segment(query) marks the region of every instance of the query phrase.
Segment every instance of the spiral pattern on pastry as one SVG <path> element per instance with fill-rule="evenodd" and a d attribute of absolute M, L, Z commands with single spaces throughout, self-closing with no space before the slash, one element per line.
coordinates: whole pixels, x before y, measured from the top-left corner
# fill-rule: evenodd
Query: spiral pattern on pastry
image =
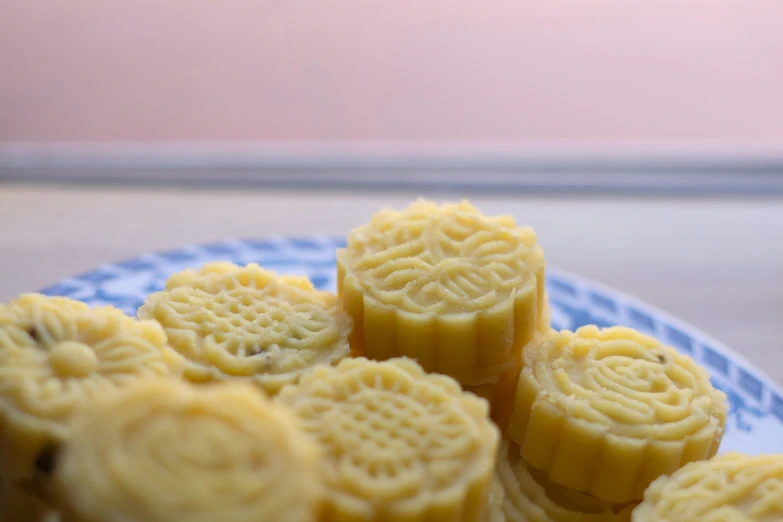
<path fill-rule="evenodd" d="M 412 360 L 400 359 L 379 362 L 357 358 L 344 360 L 335 367 L 321 366 L 303 376 L 299 384 L 284 387 L 276 399 L 294 410 L 304 429 L 319 440 L 326 456 L 321 465 L 327 488 L 325 509 L 320 522 L 354 521 L 419 522 L 434 520 L 456 522 L 476 522 L 482 519 L 492 477 L 499 432 L 489 419 L 486 401 L 462 392 L 457 381 L 445 376 L 428 374 Z"/>
<path fill-rule="evenodd" d="M 349 233 L 346 248 L 337 251 L 338 291 L 355 322 L 351 343 L 355 352 L 377 360 L 403 356 L 414 358 L 428 371 L 450 375 L 462 383 L 475 386 L 490 383 L 518 361 L 519 354 L 544 319 L 544 255 L 532 228 L 518 228 L 510 216 L 486 217 L 467 202 L 439 205 L 420 199 L 402 211 L 387 209 L 376 213 L 369 222 Z"/>
<path fill-rule="evenodd" d="M 645 493 L 643 502 L 633 511 L 633 522 L 760 522 L 770 522 L 783 520 L 783 455 L 764 455 L 750 456 L 732 452 L 719 455 L 707 461 L 690 463 L 669 476 L 660 478 L 651 484 Z"/>
<path fill-rule="evenodd" d="M 615 505 L 597 499 L 585 493 L 580 492 L 555 484 L 542 472 L 531 467 L 520 458 L 518 445 L 504 440 L 501 444 L 498 454 L 497 471 L 504 492 L 503 511 L 507 522 L 629 522 L 633 505 Z"/>
<path fill-rule="evenodd" d="M 554 481 L 574 489 L 587 492 L 603 500 L 622 503 L 641 499 L 644 489 L 660 475 L 671 473 L 687 462 L 709 458 L 716 453 L 723 434 L 727 410 L 726 396 L 711 385 L 707 372 L 688 357 L 630 328 L 614 327 L 600 330 L 594 326 L 586 326 L 574 332 L 552 332 L 525 347 L 508 436 L 521 446 L 521 455 L 529 464 L 546 472 Z"/>
<path fill-rule="evenodd" d="M 190 381 L 203 382 L 240 378 L 253 380 L 268 392 L 276 393 L 282 385 L 295 382 L 303 372 L 318 364 L 333 364 L 349 354 L 350 350 L 348 339 L 352 323 L 350 316 L 343 310 L 336 295 L 316 290 L 306 277 L 280 276 L 255 264 L 240 267 L 230 263 L 209 263 L 198 270 L 190 269 L 174 275 L 167 282 L 166 290 L 151 295 L 139 311 L 139 317 L 156 320 L 164 326 L 171 345 L 187 359 L 185 375 Z"/>
<path fill-rule="evenodd" d="M 251 383 L 237 382 L 194 387 L 186 382 L 172 380 L 140 382 L 86 407 L 74 417 L 71 439 L 59 449 L 53 477 L 55 495 L 64 513 L 64 522 L 169 522 L 175 520 L 194 522 L 256 522 L 264 520 L 282 522 L 308 522 L 316 520 L 320 491 L 317 467 L 318 451 L 316 444 L 299 428 L 292 414 L 264 397 Z"/>

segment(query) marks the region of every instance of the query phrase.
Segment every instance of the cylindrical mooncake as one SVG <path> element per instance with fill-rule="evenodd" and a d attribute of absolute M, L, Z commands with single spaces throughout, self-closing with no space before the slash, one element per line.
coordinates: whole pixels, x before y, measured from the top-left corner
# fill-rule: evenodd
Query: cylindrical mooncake
<path fill-rule="evenodd" d="M 171 346 L 186 358 L 185 377 L 195 383 L 240 378 L 255 381 L 268 393 L 276 393 L 282 385 L 296 381 L 303 372 L 318 364 L 333 364 L 351 353 L 348 340 L 351 329 L 351 318 L 342 308 L 337 296 L 327 292 L 317 291 L 306 277 L 279 276 L 254 264 L 241 267 L 225 262 L 209 263 L 198 270 L 190 269 L 174 275 L 167 281 L 166 290 L 151 295 L 139 311 L 139 317 L 158 321 L 165 329 Z"/>
<path fill-rule="evenodd" d="M 501 444 L 498 456 L 497 471 L 503 491 L 503 513 L 507 522 L 630 522 L 632 504 L 616 505 L 603 501 L 584 493 L 561 486 L 549 480 L 545 473 L 529 466 L 520 458 L 518 445 L 504 440 Z"/>
<path fill-rule="evenodd" d="M 315 522 L 322 488 L 318 472 L 318 449 L 316 443 L 299 429 L 293 414 L 268 400 L 255 386 L 245 382 L 224 383 L 197 387 L 182 381 L 141 382 L 87 406 L 75 416 L 70 440 L 57 451 L 53 472 L 54 496 L 63 514 L 62 522 L 262 522 Z"/>
<path fill-rule="evenodd" d="M 783 455 L 767 455 L 749 456 L 732 452 L 719 455 L 707 461 L 690 463 L 669 476 L 659 478 L 646 490 L 643 501 L 633 512 L 632 522 L 774 522 L 783 520 Z"/>
<path fill-rule="evenodd" d="M 635 330 L 623 327 L 601 329 L 587 325 L 574 332 L 552 332 L 525 347 L 521 372 L 507 435 L 521 447 L 521 455 L 529 464 L 546 472 L 552 480 L 565 486 L 589 493 L 605 501 L 621 503 L 640 500 L 646 487 L 660 475 L 671 473 L 686 463 L 714 456 L 722 438 L 727 411 L 726 396 L 711 385 L 707 372 L 688 357 Z"/>
<path fill-rule="evenodd" d="M 140 377 L 159 378 L 182 375 L 183 360 L 166 345 L 166 336 L 159 324 L 149 321 L 138 321 L 111 307 L 91 309 L 83 303 L 60 297 L 26 294 L 6 305 L 0 306 L 0 475 L 4 481 L 3 496 L 17 497 L 25 493 L 35 496 L 41 493 L 41 480 L 48 472 L 48 449 L 66 437 L 72 412 L 85 400 L 100 395 Z M 15 504 L 30 504 L 17 498 Z"/>
<path fill-rule="evenodd" d="M 476 386 L 462 385 L 463 391 L 467 391 L 487 400 L 490 405 L 491 417 L 495 422 L 502 432 L 507 428 L 512 412 L 515 393 L 519 377 L 521 361 L 520 359 L 519 363 L 511 368 L 503 375 L 498 376 L 496 381 L 491 383 Z"/>
<path fill-rule="evenodd" d="M 543 298 L 543 305 L 541 313 L 539 317 L 538 328 L 537 335 L 546 334 L 551 328 L 551 308 L 549 304 L 549 300 L 547 295 L 545 294 Z"/>
<path fill-rule="evenodd" d="M 285 386 L 275 400 L 293 409 L 305 430 L 319 440 L 325 453 L 321 469 L 326 482 L 325 505 L 320 522 L 427 522 L 478 522 L 484 519 L 500 433 L 488 417 L 488 405 L 485 401 L 462 391 L 458 383 L 450 377 L 426 373 L 418 364 L 408 359 L 394 359 L 383 362 L 355 358 L 342 360 L 336 367 L 320 366 L 304 375 L 298 385 Z"/>
<path fill-rule="evenodd" d="M 486 217 L 467 202 L 440 206 L 420 199 L 402 211 L 387 209 L 376 213 L 369 222 L 349 233 L 346 248 L 337 251 L 338 288 L 346 309 L 354 319 L 354 329 L 351 341 L 354 352 L 376 360 L 405 356 L 416 359 L 425 370 L 452 376 L 464 385 L 477 386 L 492 384 L 518 364 L 521 350 L 545 321 L 544 256 L 534 231 L 529 228 L 518 228 L 511 216 Z"/>
<path fill-rule="evenodd" d="M 503 509 L 504 497 L 505 499 L 504 489 L 501 480 L 496 472 L 493 478 L 485 508 L 483 522 L 506 522 L 506 518 Z"/>

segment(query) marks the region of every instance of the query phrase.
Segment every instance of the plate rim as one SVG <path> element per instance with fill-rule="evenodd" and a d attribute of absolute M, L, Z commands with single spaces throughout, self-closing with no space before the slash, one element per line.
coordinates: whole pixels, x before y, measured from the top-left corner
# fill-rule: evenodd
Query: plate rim
<path fill-rule="evenodd" d="M 614 297 L 627 304 L 645 311 L 659 320 L 689 333 L 703 343 L 707 343 L 711 347 L 728 356 L 746 371 L 750 371 L 771 393 L 783 398 L 783 384 L 778 384 L 773 378 L 736 350 L 703 330 L 652 303 L 590 277 L 581 275 L 570 270 L 547 264 L 545 273 L 572 281 L 583 287 L 591 288 Z M 122 265 L 136 259 L 152 256 L 157 257 L 194 248 L 202 249 L 219 245 L 232 245 L 245 244 L 255 241 L 304 241 L 311 240 L 326 241 L 339 245 L 344 244 L 346 238 L 334 235 L 322 234 L 290 235 L 271 234 L 252 237 L 231 237 L 220 240 L 187 243 L 174 248 L 144 251 L 112 262 L 96 265 L 91 269 L 57 280 L 36 291 L 44 293 L 69 280 L 80 279 L 92 273 L 109 269 L 125 270 Z M 769 404 L 770 414 L 773 407 Z M 783 417 L 779 420 L 783 424 Z"/>

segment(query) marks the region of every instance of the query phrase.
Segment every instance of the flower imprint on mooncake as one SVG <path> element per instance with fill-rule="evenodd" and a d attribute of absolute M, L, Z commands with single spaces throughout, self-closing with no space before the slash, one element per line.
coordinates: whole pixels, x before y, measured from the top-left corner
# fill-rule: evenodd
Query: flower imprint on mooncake
<path fill-rule="evenodd" d="M 256 522 L 264 520 L 282 522 L 315 522 L 321 488 L 318 476 L 318 449 L 314 441 L 299 429 L 292 413 L 272 403 L 253 385 L 241 382 L 215 384 L 196 387 L 183 381 L 140 382 L 87 405 L 75 416 L 71 438 L 58 451 L 53 477 L 55 496 L 63 513 L 63 522 L 169 522 L 177 519 L 195 522 Z"/>
<path fill-rule="evenodd" d="M 127 384 L 141 377 L 162 378 L 182 375 L 183 359 L 167 346 L 165 333 L 158 323 L 147 321 L 138 321 L 111 307 L 89 308 L 86 304 L 61 297 L 51 297 L 35 294 L 25 294 L 5 305 L 0 305 L 0 443 L 0 475 L 6 481 L 1 510 L 11 509 L 5 499 L 24 496 L 30 498 L 14 503 L 32 512 L 19 517 L 36 517 L 36 502 L 47 499 L 44 484 L 48 477 L 47 450 L 68 436 L 68 424 L 75 409 L 86 400 Z"/>
<path fill-rule="evenodd" d="M 574 331 L 553 332 L 525 346 L 522 369 L 507 435 L 521 446 L 521 455 L 532 466 L 544 470 L 554 481 L 577 490 L 588 492 L 603 500 L 622 503 L 641 499 L 645 488 L 660 475 L 671 473 L 687 462 L 709 458 L 716 453 L 723 434 L 727 411 L 726 396 L 712 386 L 707 372 L 688 357 L 648 336 L 626 327 L 601 328 L 586 326 Z"/>
<path fill-rule="evenodd" d="M 750 456 L 731 452 L 719 455 L 707 461 L 690 463 L 667 477 L 662 477 L 652 483 L 645 493 L 644 500 L 633 513 L 632 522 L 769 522 L 783 520 L 783 455 L 766 455 Z"/>
<path fill-rule="evenodd" d="M 185 375 L 190 381 L 203 382 L 240 378 L 253 380 L 268 392 L 275 393 L 284 384 L 295 382 L 301 374 L 318 364 L 333 364 L 349 354 L 350 350 L 348 342 L 352 321 L 334 294 L 316 290 L 307 278 L 296 276 L 281 276 L 253 264 L 242 267 L 229 263 L 217 262 L 208 264 L 198 270 L 190 269 L 174 275 L 168 280 L 165 291 L 152 294 L 139 311 L 139 316 L 160 322 L 165 329 L 171 345 L 187 359 Z"/>
<path fill-rule="evenodd" d="M 490 383 L 517 359 L 522 347 L 545 321 L 544 255 L 532 228 L 518 228 L 511 216 L 487 217 L 467 202 L 440 205 L 420 200 L 401 211 L 388 209 L 376 213 L 368 223 L 352 231 L 348 236 L 346 248 L 337 251 L 338 289 L 354 322 L 352 345 L 355 352 L 377 360 L 406 356 L 417 359 L 426 370 L 447 374 L 464 384 L 479 385 Z"/>
<path fill-rule="evenodd" d="M 320 441 L 326 456 L 322 465 L 327 487 L 325 510 L 321 520 L 326 522 L 343 520 L 366 521 L 451 520 L 456 522 L 479 521 L 483 519 L 493 473 L 493 464 L 499 438 L 498 430 L 489 419 L 487 403 L 483 400 L 462 392 L 457 382 L 447 376 L 426 374 L 418 364 L 405 358 L 379 362 L 357 358 L 344 360 L 335 367 L 322 366 L 303 376 L 299 384 L 284 387 L 276 400 L 293 409 L 305 430 Z"/>
<path fill-rule="evenodd" d="M 159 324 L 151 321 L 138 321 L 111 307 L 89 308 L 86 304 L 65 298 L 26 294 L 0 308 L 0 414 L 6 430 L 16 427 L 59 438 L 67 433 L 66 426 L 75 407 L 84 399 L 99 396 L 109 389 L 126 384 L 140 377 L 165 377 L 182 373 L 183 360 L 166 344 L 166 336 Z"/>

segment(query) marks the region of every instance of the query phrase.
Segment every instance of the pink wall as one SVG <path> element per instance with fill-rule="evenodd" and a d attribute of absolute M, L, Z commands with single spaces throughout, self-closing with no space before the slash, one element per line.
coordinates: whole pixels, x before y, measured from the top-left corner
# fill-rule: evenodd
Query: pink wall
<path fill-rule="evenodd" d="M 642 138 L 646 139 L 783 138 L 783 1 L 779 0 L 320 0 L 0 0 L 0 140 L 100 140 L 461 139 Z"/>

